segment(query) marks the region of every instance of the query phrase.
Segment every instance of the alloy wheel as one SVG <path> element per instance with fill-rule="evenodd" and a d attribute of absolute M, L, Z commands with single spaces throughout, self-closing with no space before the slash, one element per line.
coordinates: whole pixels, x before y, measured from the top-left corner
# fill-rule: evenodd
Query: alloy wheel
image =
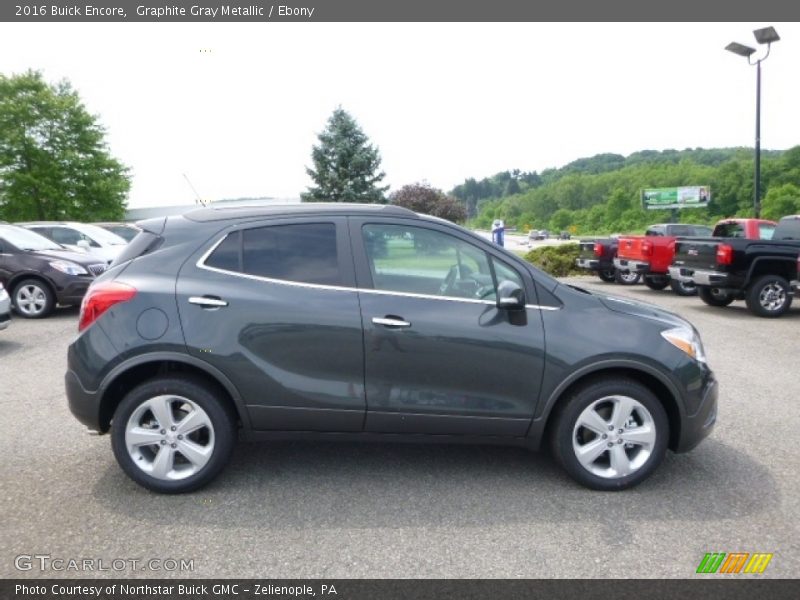
<path fill-rule="evenodd" d="M 125 430 L 125 445 L 134 465 L 149 475 L 159 480 L 178 480 L 192 476 L 204 467 L 212 457 L 215 443 L 214 428 L 209 416 L 198 404 L 184 397 L 173 395 L 162 395 L 151 398 L 139 405 L 129 417 Z"/>
<path fill-rule="evenodd" d="M 616 395 L 603 397 L 595 401 L 582 411 L 574 425 L 572 440 L 573 450 L 578 461 L 585 469 L 596 476 L 610 479 L 625 477 L 640 469 L 647 462 L 653 451 L 655 445 L 657 432 L 653 417 L 644 405 L 635 399 L 627 396 Z"/>
<path fill-rule="evenodd" d="M 38 315 L 44 311 L 47 304 L 47 297 L 44 290 L 40 287 L 32 284 L 21 285 L 16 291 L 15 298 L 15 304 L 18 310 L 27 316 L 34 316 Z"/>

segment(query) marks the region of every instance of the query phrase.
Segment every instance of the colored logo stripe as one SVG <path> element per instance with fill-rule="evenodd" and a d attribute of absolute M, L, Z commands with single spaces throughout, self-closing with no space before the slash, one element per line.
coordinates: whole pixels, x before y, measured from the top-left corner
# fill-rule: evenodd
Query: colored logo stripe
<path fill-rule="evenodd" d="M 774 555 L 771 553 L 754 553 L 751 557 L 744 570 L 745 573 L 763 573 Z"/>
<path fill-rule="evenodd" d="M 726 574 L 738 574 L 741 572 L 752 574 L 759 574 L 764 572 L 773 557 L 773 553 L 755 553 L 751 555 L 750 553 L 706 553 L 697 568 L 696 572 L 704 574 L 713 574 L 717 573 Z"/>

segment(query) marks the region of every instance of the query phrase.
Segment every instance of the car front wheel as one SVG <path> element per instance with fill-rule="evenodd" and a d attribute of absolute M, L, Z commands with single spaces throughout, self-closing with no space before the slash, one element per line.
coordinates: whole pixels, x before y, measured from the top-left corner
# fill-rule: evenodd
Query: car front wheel
<path fill-rule="evenodd" d="M 669 434 L 669 424 L 663 405 L 648 388 L 633 380 L 605 378 L 597 380 L 580 388 L 569 397 L 558 412 L 551 434 L 551 445 L 555 458 L 572 478 L 586 487 L 604 491 L 622 490 L 639 484 L 655 470 L 665 455 Z"/>
<path fill-rule="evenodd" d="M 129 477 L 147 489 L 164 493 L 179 493 L 193 491 L 207 484 L 222 470 L 229 460 L 236 438 L 235 419 L 220 393 L 198 379 L 180 376 L 164 376 L 143 383 L 128 393 L 115 411 L 111 431 L 112 447 L 118 463 Z"/>
<path fill-rule="evenodd" d="M 48 285 L 38 279 L 26 279 L 17 284 L 14 288 L 12 299 L 14 307 L 19 315 L 25 318 L 33 319 L 47 317 L 53 310 L 56 303 L 55 295 Z"/>

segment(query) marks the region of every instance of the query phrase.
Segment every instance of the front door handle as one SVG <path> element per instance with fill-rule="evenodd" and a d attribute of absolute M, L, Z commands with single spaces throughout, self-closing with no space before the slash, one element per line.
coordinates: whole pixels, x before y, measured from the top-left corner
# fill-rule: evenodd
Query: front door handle
<path fill-rule="evenodd" d="M 378 325 L 382 325 L 389 328 L 406 328 L 411 326 L 411 323 L 401 319 L 402 318 L 390 317 L 388 316 L 383 318 L 375 317 L 372 318 L 372 323 Z"/>
<path fill-rule="evenodd" d="M 228 306 L 228 302 L 217 297 L 207 296 L 193 296 L 188 299 L 188 303 L 194 304 L 200 306 L 204 308 L 219 308 Z"/>

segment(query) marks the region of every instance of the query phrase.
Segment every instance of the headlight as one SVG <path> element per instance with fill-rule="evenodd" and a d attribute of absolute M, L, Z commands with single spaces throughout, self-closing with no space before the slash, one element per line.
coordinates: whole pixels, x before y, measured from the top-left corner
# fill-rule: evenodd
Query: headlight
<path fill-rule="evenodd" d="M 62 260 L 50 261 L 50 266 L 63 273 L 70 275 L 88 275 L 88 271 L 78 264 L 71 262 Z"/>
<path fill-rule="evenodd" d="M 700 362 L 706 363 L 706 358 L 701 340 L 699 336 L 693 328 L 678 327 L 660 332 L 664 339 L 694 359 Z"/>

